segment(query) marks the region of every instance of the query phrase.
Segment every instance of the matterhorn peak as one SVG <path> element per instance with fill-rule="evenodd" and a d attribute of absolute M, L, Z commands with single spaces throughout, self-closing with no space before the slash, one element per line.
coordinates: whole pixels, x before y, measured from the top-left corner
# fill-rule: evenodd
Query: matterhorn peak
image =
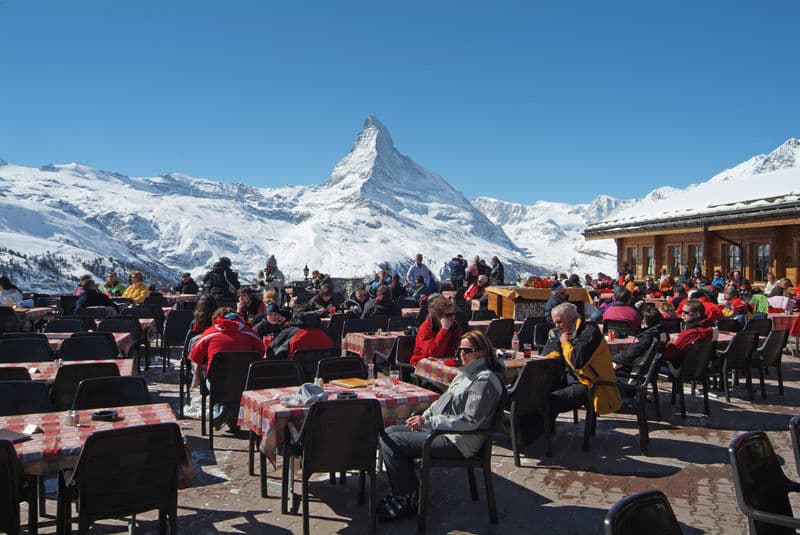
<path fill-rule="evenodd" d="M 374 151 L 379 154 L 390 153 L 395 151 L 394 143 L 388 130 L 376 117 L 370 115 L 366 119 L 363 127 L 357 138 L 354 149 L 359 148 L 365 149 L 369 151 Z"/>

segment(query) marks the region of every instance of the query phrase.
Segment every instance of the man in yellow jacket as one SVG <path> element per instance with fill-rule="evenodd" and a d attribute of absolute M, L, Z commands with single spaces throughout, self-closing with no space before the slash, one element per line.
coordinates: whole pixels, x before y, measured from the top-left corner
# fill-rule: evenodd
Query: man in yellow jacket
<path fill-rule="evenodd" d="M 132 299 L 136 304 L 141 304 L 150 293 L 150 289 L 144 282 L 144 275 L 139 271 L 132 271 L 129 276 L 130 284 L 123 294 L 123 297 Z"/>

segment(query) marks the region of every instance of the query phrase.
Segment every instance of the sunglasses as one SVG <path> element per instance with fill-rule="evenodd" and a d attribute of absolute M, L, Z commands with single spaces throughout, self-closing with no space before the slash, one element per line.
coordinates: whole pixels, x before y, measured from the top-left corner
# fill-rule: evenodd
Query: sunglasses
<path fill-rule="evenodd" d="M 473 349 L 475 348 L 467 347 L 458 347 L 457 349 L 457 353 L 460 354 L 469 354 L 477 350 Z"/>

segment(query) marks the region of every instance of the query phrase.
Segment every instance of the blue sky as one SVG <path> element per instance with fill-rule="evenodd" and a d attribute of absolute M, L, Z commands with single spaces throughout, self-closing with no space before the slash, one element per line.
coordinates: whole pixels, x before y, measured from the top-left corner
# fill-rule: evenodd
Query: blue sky
<path fill-rule="evenodd" d="M 539 199 L 585 203 L 601 192 L 628 199 L 664 185 L 686 186 L 800 135 L 800 58 L 796 49 L 799 2 L 494 2 L 288 2 L 78 1 L 0 0 L 0 158 L 25 166 L 76 161 L 134 176 L 151 176 L 169 171 L 260 186 L 322 183 L 337 161 L 348 152 L 367 115 L 375 115 L 388 127 L 399 150 L 439 174 L 470 198 L 481 195 L 529 204 Z"/>

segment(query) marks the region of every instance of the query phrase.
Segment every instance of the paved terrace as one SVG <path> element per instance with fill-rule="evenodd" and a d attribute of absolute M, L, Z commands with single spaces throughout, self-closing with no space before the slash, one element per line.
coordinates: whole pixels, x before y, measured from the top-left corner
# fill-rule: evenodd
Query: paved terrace
<path fill-rule="evenodd" d="M 480 502 L 471 502 L 464 471 L 440 472 L 433 482 L 430 496 L 429 533 L 484 534 L 562 533 L 567 534 L 601 533 L 604 514 L 621 497 L 655 487 L 666 493 L 685 533 L 747 533 L 745 517 L 738 511 L 727 455 L 727 444 L 738 432 L 765 429 L 782 459 L 787 476 L 798 480 L 788 428 L 789 417 L 800 412 L 800 362 L 784 355 L 785 395 L 779 397 L 774 371 L 768 379 L 767 400 L 743 401 L 744 387 L 738 387 L 730 405 L 720 396 L 711 398 L 711 417 L 702 415 L 702 397 L 687 396 L 687 419 L 669 405 L 668 383 L 661 384 L 662 419 L 655 422 L 651 407 L 651 441 L 649 457 L 640 454 L 634 415 L 601 416 L 589 453 L 581 450 L 583 422 L 572 424 L 571 413 L 562 415 L 557 424 L 552 458 L 544 458 L 543 441 L 529 446 L 521 468 L 515 468 L 509 442 L 500 442 L 494 446 L 493 468 L 500 523 L 490 526 L 481 476 L 477 475 Z M 214 452 L 207 451 L 207 440 L 201 436 L 199 421 L 183 420 L 183 432 L 188 435 L 199 471 L 196 486 L 179 492 L 179 531 L 192 534 L 241 533 L 284 534 L 301 532 L 301 516 L 280 514 L 278 477 L 270 479 L 270 499 L 260 499 L 259 478 L 247 475 L 246 439 L 220 433 Z M 349 475 L 346 486 L 330 486 L 324 473 L 311 483 L 311 532 L 316 534 L 367 533 L 366 509 L 356 503 L 357 476 Z M 160 364 L 147 373 L 148 383 L 161 401 L 168 401 L 177 409 L 176 372 L 161 374 Z M 414 517 L 378 527 L 379 534 L 404 534 L 416 531 Z M 48 500 L 48 516 L 39 520 L 41 533 L 54 533 L 55 495 Z M 139 516 L 137 533 L 158 533 L 155 513 Z M 125 533 L 124 522 L 102 521 L 95 525 L 94 533 Z M 379 479 L 379 496 L 383 495 L 387 486 Z"/>

